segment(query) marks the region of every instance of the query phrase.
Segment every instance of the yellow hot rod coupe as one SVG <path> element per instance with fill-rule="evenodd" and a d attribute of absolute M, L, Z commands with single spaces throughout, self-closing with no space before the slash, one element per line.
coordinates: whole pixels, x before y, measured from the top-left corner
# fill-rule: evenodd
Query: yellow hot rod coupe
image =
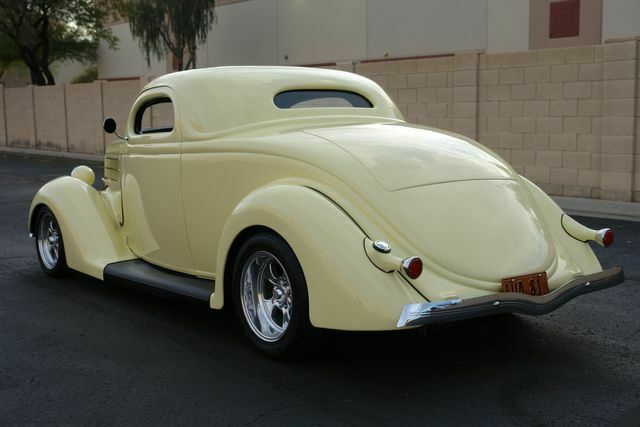
<path fill-rule="evenodd" d="M 347 72 L 293 67 L 225 67 L 173 73 L 152 81 L 137 96 L 121 136 L 113 119 L 105 119 L 104 130 L 121 138 L 107 145 L 104 162 L 104 190 L 93 188 L 94 172 L 83 165 L 43 186 L 32 201 L 29 223 L 43 271 L 55 277 L 74 269 L 102 280 L 132 284 L 157 292 L 205 301 L 213 310 L 233 306 L 250 340 L 266 355 L 289 358 L 318 341 L 329 330 L 370 331 L 392 330 L 508 312 L 538 315 L 550 312 L 576 296 L 623 282 L 621 266 L 604 271 L 587 242 L 608 246 L 614 241 L 611 229 L 591 230 L 567 216 L 546 194 L 485 147 L 465 137 L 440 130 L 408 124 L 386 93 L 373 81 Z"/>

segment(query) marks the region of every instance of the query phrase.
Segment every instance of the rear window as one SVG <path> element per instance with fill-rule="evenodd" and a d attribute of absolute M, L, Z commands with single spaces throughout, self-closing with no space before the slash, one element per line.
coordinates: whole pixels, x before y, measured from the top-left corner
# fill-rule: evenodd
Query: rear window
<path fill-rule="evenodd" d="M 279 93 L 274 98 L 274 104 L 280 109 L 303 108 L 374 108 L 370 101 L 361 95 L 350 91 L 334 90 L 291 90 Z"/>

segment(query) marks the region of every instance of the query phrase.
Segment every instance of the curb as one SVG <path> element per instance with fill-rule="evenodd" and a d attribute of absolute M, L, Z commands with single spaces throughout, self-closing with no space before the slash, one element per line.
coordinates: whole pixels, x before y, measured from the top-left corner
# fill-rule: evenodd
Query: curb
<path fill-rule="evenodd" d="M 568 215 L 594 217 L 634 221 L 640 221 L 640 203 L 612 201 L 604 200 L 580 198 L 552 196 L 552 198 Z M 103 155 L 97 155 L 73 153 L 10 147 L 0 147 L 0 152 L 18 154 L 41 157 L 57 157 L 89 161 L 99 163 L 103 162 Z"/>
<path fill-rule="evenodd" d="M 104 155 L 98 155 L 75 153 L 53 151 L 33 149 L 2 146 L 0 149 L 0 153 L 22 154 L 23 155 L 39 157 L 53 157 L 74 159 L 90 161 L 100 163 L 102 163 L 104 159 Z"/>
<path fill-rule="evenodd" d="M 591 199 L 567 197 L 559 197 L 553 196 L 552 198 L 567 214 L 577 216 L 584 216 L 635 221 L 640 221 L 640 203 L 612 201 L 595 199 Z"/>

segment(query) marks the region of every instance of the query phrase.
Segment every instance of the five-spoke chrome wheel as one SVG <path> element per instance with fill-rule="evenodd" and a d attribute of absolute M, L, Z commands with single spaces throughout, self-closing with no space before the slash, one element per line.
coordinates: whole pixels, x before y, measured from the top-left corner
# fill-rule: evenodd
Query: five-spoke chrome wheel
<path fill-rule="evenodd" d="M 45 206 L 41 206 L 37 211 L 33 230 L 35 234 L 35 244 L 39 262 L 44 272 L 48 275 L 56 277 L 65 277 L 69 272 L 66 260 L 63 237 L 59 225 L 55 216 L 51 210 Z"/>
<path fill-rule="evenodd" d="M 292 287 L 288 275 L 281 262 L 272 253 L 265 251 L 259 251 L 252 254 L 244 264 L 240 279 L 240 291 L 242 308 L 249 325 L 255 334 L 266 342 L 273 342 L 279 340 L 286 332 L 290 324 L 293 300 Z"/>
<path fill-rule="evenodd" d="M 54 269 L 58 264 L 60 257 L 60 245 L 61 243 L 60 232 L 56 223 L 51 213 L 47 212 L 40 216 L 38 225 L 37 236 L 37 243 L 39 254 L 43 264 L 49 269 Z"/>

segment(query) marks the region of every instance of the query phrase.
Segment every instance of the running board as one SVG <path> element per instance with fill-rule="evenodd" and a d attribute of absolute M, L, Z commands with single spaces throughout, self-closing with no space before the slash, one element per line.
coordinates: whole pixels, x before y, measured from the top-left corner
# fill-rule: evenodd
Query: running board
<path fill-rule="evenodd" d="M 112 263 L 105 266 L 103 273 L 105 283 L 115 283 L 137 289 L 141 289 L 160 296 L 175 296 L 186 299 L 204 301 L 208 303 L 215 289 L 215 281 L 203 279 L 197 277 L 175 272 L 155 266 L 140 259 Z"/>

